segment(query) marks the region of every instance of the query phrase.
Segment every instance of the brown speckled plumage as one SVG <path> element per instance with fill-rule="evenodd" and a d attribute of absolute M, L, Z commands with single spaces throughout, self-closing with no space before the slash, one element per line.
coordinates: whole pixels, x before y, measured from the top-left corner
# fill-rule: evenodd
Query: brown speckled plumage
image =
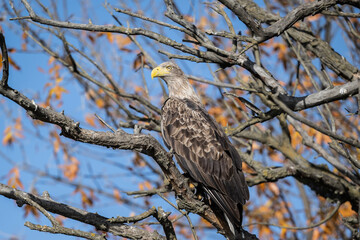
<path fill-rule="evenodd" d="M 166 62 L 159 66 L 169 70 L 168 74 L 162 76 L 167 84 L 169 89 L 169 97 L 163 105 L 161 120 L 163 137 L 166 145 L 174 151 L 177 160 L 182 169 L 189 174 L 192 179 L 201 184 L 210 198 L 227 216 L 235 228 L 240 228 L 242 220 L 242 206 L 249 198 L 249 191 L 241 167 L 241 160 L 239 155 L 218 123 L 207 113 L 196 94 L 183 73 L 179 67 L 172 62 Z"/>

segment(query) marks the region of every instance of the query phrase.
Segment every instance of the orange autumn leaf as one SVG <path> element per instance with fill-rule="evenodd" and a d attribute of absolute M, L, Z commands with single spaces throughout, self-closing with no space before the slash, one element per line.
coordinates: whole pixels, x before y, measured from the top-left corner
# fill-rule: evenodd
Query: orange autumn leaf
<path fill-rule="evenodd" d="M 99 98 L 97 98 L 95 102 L 95 103 L 99 108 L 103 108 L 105 105 L 105 103 L 103 99 Z"/>
<path fill-rule="evenodd" d="M 280 193 L 279 187 L 275 184 L 275 183 L 272 182 L 268 183 L 268 186 L 270 190 L 270 191 L 274 193 L 274 195 L 278 196 Z"/>
<path fill-rule="evenodd" d="M 81 195 L 81 200 L 83 208 L 87 208 L 87 206 L 92 206 L 93 204 L 93 200 L 92 198 L 87 196 L 85 192 L 82 190 L 79 191 Z"/>
<path fill-rule="evenodd" d="M 54 138 L 53 145 L 54 152 L 55 154 L 59 152 L 61 144 L 62 144 L 61 141 L 61 140 L 58 134 L 54 131 L 52 131 L 51 133 L 50 131 L 50 136 Z"/>
<path fill-rule="evenodd" d="M 49 71 L 48 69 L 49 74 L 54 74 L 55 78 L 59 77 L 59 73 L 61 66 L 57 64 L 56 63 L 53 67 L 49 68 Z"/>
<path fill-rule="evenodd" d="M 64 176 L 71 181 L 72 181 L 77 177 L 79 169 L 79 161 L 74 157 L 70 157 L 70 162 L 60 166 L 60 167 L 63 171 Z"/>
<path fill-rule="evenodd" d="M 225 71 L 219 71 L 217 75 L 218 79 L 222 82 L 226 79 L 227 75 L 223 72 Z"/>
<path fill-rule="evenodd" d="M 316 227 L 313 232 L 312 240 L 316 240 L 320 239 L 320 232 Z"/>
<path fill-rule="evenodd" d="M 15 139 L 11 130 L 11 126 L 8 126 L 4 131 L 4 137 L 2 143 L 2 144 L 6 146 L 7 145 L 11 145 L 15 140 Z"/>
<path fill-rule="evenodd" d="M 144 93 L 144 88 L 143 88 L 139 86 L 135 86 L 135 88 L 134 89 L 136 94 L 143 93 Z"/>
<path fill-rule="evenodd" d="M 21 49 L 25 51 L 27 50 L 27 44 L 25 42 L 21 44 Z"/>
<path fill-rule="evenodd" d="M 311 81 L 310 77 L 308 75 L 304 75 L 303 79 L 302 84 L 303 85 L 305 89 L 311 89 L 313 87 L 313 83 Z"/>
<path fill-rule="evenodd" d="M 147 189 L 151 189 L 152 187 L 151 183 L 147 181 L 145 181 L 143 182 L 138 184 L 138 186 L 141 191 Z"/>
<path fill-rule="evenodd" d="M 266 226 L 260 226 L 259 229 L 259 236 L 260 238 L 264 238 L 264 236 L 267 236 L 271 234 L 272 232 L 270 228 Z"/>
<path fill-rule="evenodd" d="M 331 138 L 328 136 L 319 132 L 316 132 L 315 135 L 315 139 L 317 144 L 322 145 L 320 144 L 324 143 L 326 144 L 331 142 Z"/>
<path fill-rule="evenodd" d="M 19 167 L 15 167 L 11 169 L 8 174 L 9 178 L 7 185 L 11 186 L 12 188 L 16 188 L 18 187 L 22 189 L 24 189 L 24 187 L 20 179 L 20 172 L 18 168 Z"/>
<path fill-rule="evenodd" d="M 221 123 L 219 124 L 223 127 L 226 127 L 228 124 L 228 120 L 225 116 L 219 115 L 221 116 L 216 117 L 216 121 L 219 123 Z"/>
<path fill-rule="evenodd" d="M 39 212 L 38 211 L 35 207 L 29 205 L 25 205 L 24 210 L 25 210 L 24 217 L 27 217 L 30 213 L 38 219 L 40 216 Z"/>
<path fill-rule="evenodd" d="M 43 68 L 39 67 L 37 68 L 39 72 L 44 73 L 45 73 L 45 70 Z"/>
<path fill-rule="evenodd" d="M 108 32 L 105 33 L 107 38 L 110 43 L 113 43 L 114 39 L 114 37 L 112 33 Z"/>
<path fill-rule="evenodd" d="M 184 15 L 183 17 L 186 21 L 190 22 L 194 22 L 194 18 L 192 16 L 188 15 Z"/>
<path fill-rule="evenodd" d="M 152 187 L 151 183 L 149 181 L 145 181 L 144 184 L 147 189 L 151 189 Z"/>
<path fill-rule="evenodd" d="M 68 219 L 66 217 L 59 215 L 58 214 L 55 218 L 58 223 L 62 226 L 64 226 L 64 223 L 63 223 L 65 219 Z"/>
<path fill-rule="evenodd" d="M 48 61 L 48 65 L 52 65 L 50 64 L 54 62 L 53 61 L 56 59 L 52 56 L 51 55 Z"/>
<path fill-rule="evenodd" d="M 64 77 L 58 77 L 60 76 L 56 77 L 55 81 L 57 84 L 61 82 L 62 82 L 63 78 Z"/>
<path fill-rule="evenodd" d="M 90 41 L 90 42 L 94 44 L 95 42 L 95 37 L 91 34 L 87 35 L 87 36 Z"/>
<path fill-rule="evenodd" d="M 257 187 L 259 191 L 265 191 L 266 185 L 265 187 L 265 183 L 260 183 L 262 184 L 258 184 Z"/>
<path fill-rule="evenodd" d="M 208 18 L 204 16 L 203 15 L 200 19 L 199 23 L 198 24 L 198 28 L 202 30 L 206 29 L 205 28 L 208 24 Z"/>
<path fill-rule="evenodd" d="M 16 139 L 17 138 L 24 138 L 23 133 L 22 135 L 23 130 L 21 120 L 21 118 L 17 118 L 14 125 L 6 127 L 3 134 L 4 134 L 3 141 L 2 139 L 2 144 L 6 146 L 7 145 L 11 145 Z"/>
<path fill-rule="evenodd" d="M 352 210 L 352 207 L 349 201 L 348 201 L 341 205 L 340 209 L 339 207 L 339 212 L 341 216 L 342 217 L 346 218 L 347 217 L 353 216 L 357 213 L 356 212 Z"/>
<path fill-rule="evenodd" d="M 257 150 L 261 149 L 260 143 L 259 145 L 258 143 L 254 141 L 252 144 L 252 148 L 253 150 Z"/>
<path fill-rule="evenodd" d="M 144 167 L 146 166 L 145 160 L 144 162 L 142 156 L 138 153 L 137 152 L 134 156 L 133 160 L 132 160 L 135 166 Z"/>
<path fill-rule="evenodd" d="M 21 49 L 25 51 L 27 50 L 27 34 L 28 33 L 24 32 L 22 34 L 23 43 L 21 45 Z"/>
<path fill-rule="evenodd" d="M 188 228 L 180 227 L 179 234 L 183 235 L 185 239 L 191 239 L 192 235 L 190 230 Z"/>
<path fill-rule="evenodd" d="M 14 126 L 16 130 L 21 131 L 22 131 L 22 127 L 21 120 L 20 118 L 17 118 L 15 122 L 15 125 Z"/>
<path fill-rule="evenodd" d="M 200 222 L 206 226 L 207 227 L 212 227 L 212 224 L 210 222 L 203 218 L 200 218 Z"/>
<path fill-rule="evenodd" d="M 10 56 L 8 58 L 10 66 L 14 67 L 14 69 L 19 70 L 21 70 L 20 66 L 19 66 L 14 62 Z"/>
<path fill-rule="evenodd" d="M 343 82 L 338 81 L 334 81 L 332 82 L 334 86 L 340 86 L 344 84 Z"/>
<path fill-rule="evenodd" d="M 281 239 L 285 239 L 286 238 L 286 234 L 288 230 L 284 228 L 282 228 L 280 233 L 280 237 Z"/>
<path fill-rule="evenodd" d="M 133 63 L 133 69 L 136 71 L 140 69 L 140 67 L 144 66 L 145 64 L 146 66 L 146 59 L 144 55 L 140 53 L 141 54 L 138 54 Z"/>
<path fill-rule="evenodd" d="M 68 91 L 64 88 L 58 85 L 56 85 L 56 86 L 51 89 L 50 88 L 49 95 L 49 96 L 53 96 L 54 95 L 56 100 L 60 100 L 62 96 L 62 93 L 68 93 Z"/>
<path fill-rule="evenodd" d="M 116 42 L 119 48 L 121 49 L 130 44 L 132 41 L 129 37 L 120 35 L 116 35 Z"/>
<path fill-rule="evenodd" d="M 90 126 L 95 127 L 96 127 L 94 116 L 88 114 L 88 115 L 85 116 L 85 120 Z"/>
<path fill-rule="evenodd" d="M 269 149 L 269 156 L 273 161 L 278 162 L 283 162 L 282 155 L 281 153 L 272 149 Z"/>
<path fill-rule="evenodd" d="M 302 137 L 299 132 L 296 131 L 292 125 L 289 125 L 289 130 L 291 137 L 291 144 L 293 148 L 295 148 L 300 145 L 302 145 Z"/>
<path fill-rule="evenodd" d="M 317 15 L 307 17 L 306 19 L 310 22 L 316 21 L 316 20 L 320 19 L 322 15 L 320 14 L 315 14 Z"/>
<path fill-rule="evenodd" d="M 285 69 L 287 68 L 288 54 L 288 48 L 286 44 L 284 43 L 279 43 L 275 42 L 273 45 L 273 51 L 278 53 L 278 59 L 282 62 Z"/>
<path fill-rule="evenodd" d="M 211 108 L 210 108 L 208 112 L 210 112 L 208 113 L 214 116 L 218 115 L 223 113 L 223 109 L 220 107 L 213 107 Z"/>
<path fill-rule="evenodd" d="M 120 195 L 120 193 L 118 189 L 114 189 L 113 192 L 113 194 L 117 202 L 122 203 L 122 199 Z"/>

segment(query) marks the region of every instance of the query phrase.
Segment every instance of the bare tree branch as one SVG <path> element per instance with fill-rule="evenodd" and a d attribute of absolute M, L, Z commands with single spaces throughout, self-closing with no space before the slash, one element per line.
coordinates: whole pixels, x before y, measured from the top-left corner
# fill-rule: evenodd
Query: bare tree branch
<path fill-rule="evenodd" d="M 8 79 L 9 75 L 9 68 L 8 51 L 6 45 L 4 36 L 2 32 L 0 32 L 0 44 L 2 56 L 2 60 L 3 70 L 2 78 L 0 82 L 1 87 L 3 87 L 7 86 Z"/>
<path fill-rule="evenodd" d="M 43 197 L 32 195 L 10 187 L 0 183 L 0 195 L 13 199 L 17 201 L 18 206 L 22 206 L 29 199 L 37 204 L 47 211 L 55 213 L 93 226 L 97 229 L 103 231 L 109 232 L 115 235 L 129 238 L 134 239 L 164 239 L 166 238 L 160 235 L 155 231 L 151 232 L 147 231 L 137 227 L 122 224 L 112 223 L 107 220 L 108 218 L 102 216 L 96 213 L 92 213 L 73 207 L 69 206 L 65 204 L 56 202 L 48 197 Z M 37 225 L 28 224 L 29 227 L 33 227 L 37 230 L 42 227 L 35 226 Z M 45 229 L 48 230 L 53 231 L 53 229 L 49 229 Z M 103 239 L 99 237 L 98 239 Z"/>

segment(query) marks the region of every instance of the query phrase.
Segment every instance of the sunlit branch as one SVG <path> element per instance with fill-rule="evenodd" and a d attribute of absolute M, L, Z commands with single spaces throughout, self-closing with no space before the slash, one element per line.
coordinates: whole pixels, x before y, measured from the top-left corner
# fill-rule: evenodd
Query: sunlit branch
<path fill-rule="evenodd" d="M 287 30 L 290 37 L 299 42 L 309 51 L 313 52 L 320 60 L 323 64 L 340 76 L 349 81 L 351 81 L 354 73 L 358 72 L 358 69 L 352 65 L 342 56 L 333 50 L 327 42 L 320 39 L 315 36 L 306 29 L 300 26 L 296 28 L 292 27 Z M 255 23 L 254 19 L 258 22 L 263 23 L 272 24 L 280 20 L 280 16 L 272 13 L 260 7 L 252 0 L 242 0 L 241 3 L 235 6 L 241 10 L 238 13 L 232 4 L 236 2 L 233 0 L 220 1 L 238 16 L 241 20 L 245 20 L 244 22 L 251 30 L 257 34 L 261 34 L 262 29 L 258 30 L 260 26 L 259 24 Z M 345 0 L 341 1 L 337 1 L 345 4 L 358 5 L 358 1 L 354 0 Z M 249 25 L 246 20 L 253 21 L 252 25 Z"/>

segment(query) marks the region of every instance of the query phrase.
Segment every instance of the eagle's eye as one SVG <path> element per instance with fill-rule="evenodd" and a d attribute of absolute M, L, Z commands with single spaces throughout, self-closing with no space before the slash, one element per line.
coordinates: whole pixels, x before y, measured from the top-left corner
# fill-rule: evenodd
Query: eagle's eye
<path fill-rule="evenodd" d="M 171 69 L 172 71 L 172 66 L 167 66 L 166 69 L 170 71 Z"/>

